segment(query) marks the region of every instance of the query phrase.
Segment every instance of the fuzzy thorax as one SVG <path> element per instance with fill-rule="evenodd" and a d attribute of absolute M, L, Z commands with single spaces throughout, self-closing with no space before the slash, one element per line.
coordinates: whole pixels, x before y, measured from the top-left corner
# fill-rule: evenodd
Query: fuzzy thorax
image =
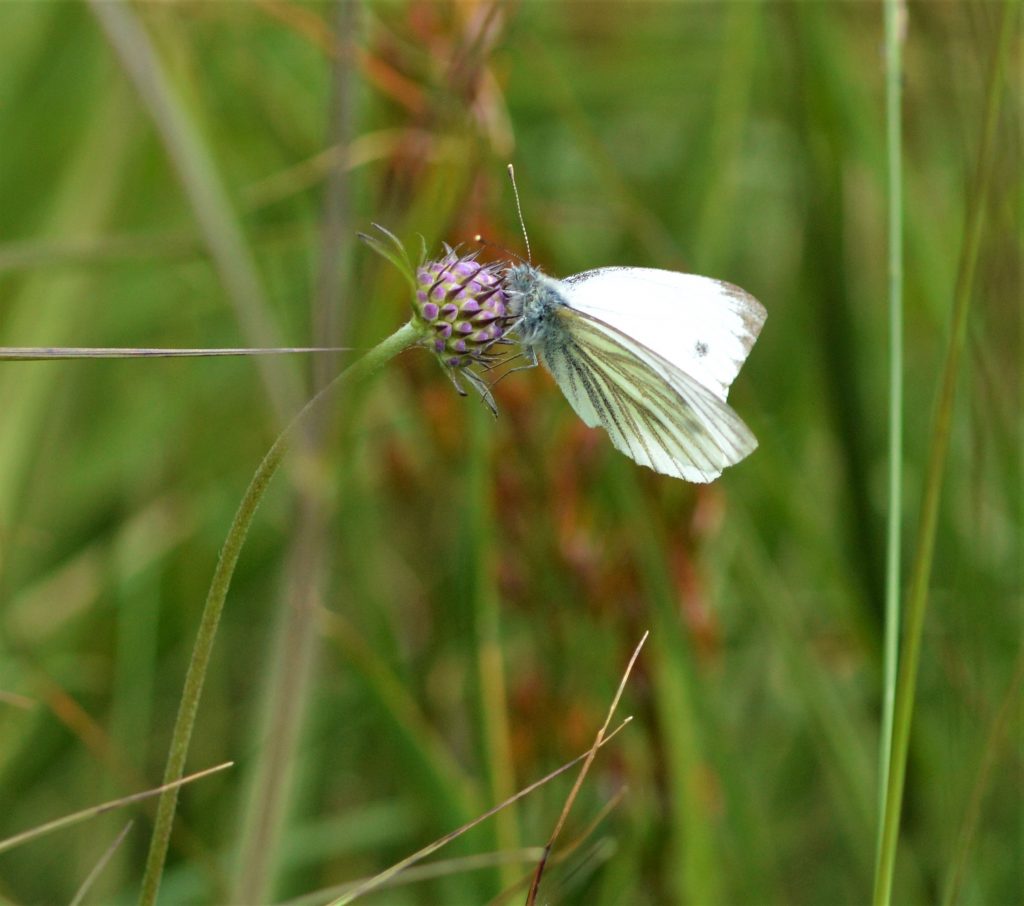
<path fill-rule="evenodd" d="M 558 282 L 531 265 L 519 264 L 511 267 L 506 271 L 504 282 L 505 291 L 509 301 L 509 311 L 514 320 L 514 329 L 522 345 L 530 349 L 542 344 L 551 331 L 556 311 L 567 304 L 559 291 Z"/>

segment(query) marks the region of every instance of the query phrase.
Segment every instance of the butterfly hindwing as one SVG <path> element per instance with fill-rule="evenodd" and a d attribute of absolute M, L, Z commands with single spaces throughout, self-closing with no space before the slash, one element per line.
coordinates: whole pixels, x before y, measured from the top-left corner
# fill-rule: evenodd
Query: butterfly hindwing
<path fill-rule="evenodd" d="M 661 473 L 695 482 L 711 482 L 729 465 L 739 461 L 755 449 L 757 441 L 740 417 L 711 390 L 650 348 L 602 320 L 568 307 L 558 312 L 558 325 L 541 349 L 544 361 L 577 414 L 590 426 L 604 426 L 615 447 L 639 463 Z"/>

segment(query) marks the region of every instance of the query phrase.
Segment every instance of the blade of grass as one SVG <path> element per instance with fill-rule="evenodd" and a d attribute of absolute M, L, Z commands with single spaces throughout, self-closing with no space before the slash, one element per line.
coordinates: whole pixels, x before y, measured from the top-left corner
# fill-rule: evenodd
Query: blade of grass
<path fill-rule="evenodd" d="M 466 871 L 483 869 L 505 864 L 517 864 L 523 861 L 535 863 L 545 853 L 541 847 L 530 847 L 519 850 L 482 853 L 435 862 L 423 866 L 403 868 L 400 873 L 393 873 L 373 889 L 377 890 L 406 885 L 428 879 L 455 876 Z M 578 836 L 549 859 L 549 864 L 560 864 L 570 858 L 590 838 L 605 819 L 621 802 L 627 790 L 622 786 L 591 820 Z M 304 903 L 323 903 L 326 897 L 339 897 L 351 892 L 371 879 L 360 879 L 303 894 L 278 906 L 299 906 Z M 518 891 L 527 889 L 533 876 L 533 871 L 519 878 L 516 883 L 489 902 L 495 906 L 506 901 Z M 559 771 L 570 768 L 586 756 L 581 756 Z M 462 830 L 467 830 L 474 825 L 469 822 Z M 615 732 L 623 728 L 628 719 Z"/>
<path fill-rule="evenodd" d="M 420 336 L 412 323 L 406 323 L 347 369 L 309 401 L 277 438 L 256 470 L 239 506 L 219 558 L 206 600 L 175 723 L 165 773 L 165 782 L 172 782 L 182 775 L 216 634 L 224 604 L 241 550 L 258 505 L 285 455 L 296 430 L 303 425 L 307 417 L 337 389 L 346 384 L 365 380 L 393 357 L 416 342 Z M 151 906 L 155 903 L 163 871 L 177 801 L 176 788 L 161 795 L 139 900 L 140 906 Z"/>
<path fill-rule="evenodd" d="M 751 121 L 749 110 L 760 38 L 763 34 L 763 6 L 759 4 L 734 3 L 729 5 L 725 16 L 720 75 L 715 79 L 715 110 L 702 173 L 695 173 L 690 177 L 702 192 L 691 260 L 700 273 L 720 273 L 725 262 L 723 252 L 734 249 L 737 190 L 740 184 L 737 174 L 745 134 Z"/>
<path fill-rule="evenodd" d="M 240 833 L 242 845 L 231 901 L 239 903 L 266 903 L 276 879 L 287 812 L 300 761 L 297 756 L 319 648 L 314 614 L 321 599 L 325 552 L 323 546 L 327 512 L 324 501 L 303 494 L 296 517 L 295 538 L 288 559 L 289 583 L 283 594 L 270 669 L 264 685 L 263 704 L 265 714 L 258 724 L 257 751 L 247 807 L 243 812 Z M 304 453 L 314 454 L 312 434 L 319 430 L 311 426 L 304 441 Z"/>
<path fill-rule="evenodd" d="M 592 750 L 584 753 L 521 790 L 507 800 L 500 803 L 466 824 L 447 834 L 397 863 L 330 903 L 330 906 L 345 906 L 359 897 L 387 883 L 405 869 L 435 852 L 455 839 L 562 774 L 589 757 Z M 632 718 L 627 718 L 605 737 L 599 747 L 607 744 L 623 729 L 631 722 Z"/>
<path fill-rule="evenodd" d="M 763 621 L 765 634 L 795 692 L 795 700 L 806 714 L 812 737 L 821 750 L 821 760 L 834 778 L 831 786 L 835 793 L 835 822 L 843 831 L 865 874 L 871 871 L 871 857 L 863 854 L 856 846 L 872 829 L 872 765 L 870 751 L 864 739 L 868 719 L 862 720 L 831 671 L 823 670 L 813 649 L 807 642 L 807 631 L 791 586 L 787 583 L 785 573 L 772 558 L 767 539 L 743 513 L 732 513 L 731 518 L 743 543 L 737 571 L 762 593 L 752 598 L 751 606 L 756 608 L 755 617 Z"/>
<path fill-rule="evenodd" d="M 111 90 L 101 104 L 90 109 L 90 126 L 78 140 L 76 155 L 70 159 L 52 194 L 51 210 L 42 228 L 47 234 L 88 233 L 101 228 L 116 203 L 120 185 L 117 175 L 123 170 L 135 143 L 136 131 L 123 125 L 130 98 L 121 90 Z M 39 433 L 52 407 L 49 396 L 61 379 L 55 370 L 37 369 L 33 373 L 8 369 L 0 370 L 0 398 L 3 402 L 3 429 L 0 433 L 0 527 L 11 526 L 16 506 L 27 485 L 26 472 L 37 452 Z M 76 315 L 90 282 L 88 277 L 72 273 L 59 276 L 41 273 L 28 276 L 18 291 L 4 299 L 0 327 L 3 337 L 15 342 L 37 331 L 59 342 L 72 336 L 78 322 Z M 4 568 L 5 546 L 0 544 L 0 572 Z"/>
<path fill-rule="evenodd" d="M 693 663 L 693 650 L 680 623 L 673 583 L 665 555 L 667 545 L 662 526 L 645 496 L 632 462 L 615 460 L 614 485 L 623 517 L 635 528 L 635 556 L 643 585 L 645 599 L 649 602 L 655 622 L 652 662 L 658 716 L 662 727 L 666 755 L 665 778 L 669 800 L 667 824 L 671 828 L 666 857 L 671 868 L 669 887 L 675 900 L 709 905 L 723 901 L 723 881 L 716 849 L 715 820 L 702 778 L 707 759 L 705 733 L 698 704 L 698 685 Z"/>
<path fill-rule="evenodd" d="M 943 367 L 938 400 L 924 480 L 924 489 L 914 562 L 906 600 L 906 620 L 895 694 L 893 743 L 887 768 L 878 865 L 875 877 L 873 900 L 875 906 L 888 906 L 891 898 L 918 668 L 928 595 L 944 469 L 949 444 L 960 359 L 964 348 L 975 270 L 984 222 L 984 212 L 990 185 L 991 163 L 995 148 L 995 135 L 1001 103 L 1014 20 L 1020 10 L 1017 2 L 1006 2 L 1003 7 L 997 49 L 992 59 L 975 179 L 972 187 L 963 248 L 954 295 L 949 342 Z"/>
<path fill-rule="evenodd" d="M 572 807 L 593 762 L 594 758 L 614 715 L 634 665 L 649 635 L 649 631 L 645 631 L 629 660 L 609 709 L 604 723 L 598 732 L 590 751 L 565 802 L 555 827 L 544 848 L 542 856 L 536 868 L 526 900 L 527 906 L 534 906 L 545 866 L 555 842 L 560 835 Z"/>
<path fill-rule="evenodd" d="M 344 275 L 349 271 L 353 214 L 350 182 L 347 163 L 354 132 L 356 99 L 355 94 L 356 79 L 350 54 L 341 53 L 332 62 L 332 87 L 330 108 L 328 112 L 325 145 L 344 152 L 344 158 L 335 160 L 329 168 L 324 188 L 319 271 L 316 290 L 311 300 L 315 342 L 327 344 L 340 343 L 342 338 L 349 335 L 351 280 Z M 349 40 L 359 31 L 358 5 L 342 0 L 336 0 L 333 16 L 333 26 L 339 44 Z M 337 370 L 335 362 L 328 358 L 314 362 L 314 386 L 318 389 L 327 383 Z"/>
<path fill-rule="evenodd" d="M 629 789 L 624 785 L 607 801 L 576 838 L 552 855 L 549 850 L 535 848 L 534 861 L 545 856 L 549 865 L 563 864 L 574 855 L 591 837 L 612 811 L 619 806 Z M 509 901 L 516 893 L 524 889 L 529 889 L 533 881 L 536 871 L 522 877 L 512 886 L 503 891 L 490 902 L 487 906 L 498 906 Z"/>
<path fill-rule="evenodd" d="M 888 501 L 883 650 L 883 709 L 879 743 L 878 794 L 878 812 L 876 836 L 876 872 L 880 853 L 885 792 L 881 779 L 885 774 L 891 753 L 900 620 L 902 495 L 903 365 L 903 235 L 902 164 L 902 53 L 907 24 L 906 0 L 885 0 L 884 15 L 886 73 L 886 122 L 888 174 L 889 344 L 889 414 Z"/>
<path fill-rule="evenodd" d="M 182 231 L 163 231 L 138 236 L 115 234 L 99 235 L 86 238 L 38 238 L 0 243 L 0 275 L 15 271 L 82 265 L 102 265 L 112 262 L 131 261 L 149 257 L 162 258 L 192 257 L 203 253 L 204 249 L 198 238 Z"/>
<path fill-rule="evenodd" d="M 981 814 L 982 801 L 1009 724 L 1015 711 L 1020 714 L 1021 687 L 1024 682 L 1024 648 L 1022 648 L 1002 702 L 993 719 L 982 750 L 981 762 L 969 797 L 949 868 L 941 906 L 953 906 L 957 902 L 966 872 L 968 855 L 971 851 Z"/>
<path fill-rule="evenodd" d="M 88 0 L 89 6 L 147 108 L 193 210 L 195 217 L 244 333 L 253 347 L 274 347 L 280 345 L 262 282 L 212 155 L 174 86 L 144 27 L 131 4 Z M 277 365 L 271 359 L 260 359 L 260 369 L 280 424 L 284 424 L 300 396 L 295 374 Z"/>
<path fill-rule="evenodd" d="M 843 11 L 838 4 L 782 4 L 800 68 L 793 116 L 800 119 L 809 139 L 804 145 L 809 184 L 814 186 L 815 203 L 808 206 L 805 222 L 806 240 L 813 252 L 806 260 L 803 277 L 815 322 L 820 377 L 839 459 L 837 477 L 844 496 L 843 506 L 849 515 L 840 522 L 846 536 L 847 583 L 859 587 L 856 605 L 873 645 L 880 645 L 883 603 L 879 592 L 884 586 L 884 545 L 875 509 L 870 505 L 869 442 L 873 420 L 864 401 L 865 389 L 861 376 L 862 341 L 856 323 L 855 284 L 851 272 L 846 225 L 850 210 L 843 179 L 858 151 L 851 139 L 851 126 L 841 115 L 847 96 L 856 92 L 855 80 L 843 78 L 832 83 L 823 74 L 832 67 L 835 56 L 844 45 Z M 876 122 L 877 112 L 869 108 L 866 113 Z"/>
<path fill-rule="evenodd" d="M 41 361 L 57 359 L 128 358 L 209 357 L 260 355 L 277 355 L 303 353 L 335 353 L 350 350 L 339 347 L 294 347 L 266 349 L 262 348 L 140 348 L 118 347 L 0 347 L 0 361 Z"/>
<path fill-rule="evenodd" d="M 593 169 L 599 183 L 619 214 L 627 221 L 643 243 L 665 267 L 681 261 L 678 243 L 669 230 L 641 200 L 623 176 L 592 124 L 586 110 L 577 98 L 574 89 L 550 48 L 535 37 L 525 36 L 528 41 L 527 51 L 536 65 L 543 70 L 550 93 L 550 104 L 556 114 L 564 119 Z"/>
<path fill-rule="evenodd" d="M 493 464 L 493 419 L 483 405 L 478 405 L 467 415 L 470 422 L 465 507 L 465 545 L 469 603 L 474 623 L 477 676 L 477 713 L 486 761 L 491 802 L 507 799 L 515 790 L 514 766 L 511 749 L 500 598 L 496 585 L 494 553 L 497 549 L 492 498 Z M 508 809 L 495 819 L 495 845 L 498 850 L 520 849 L 521 843 L 515 809 Z M 514 883 L 517 877 L 514 866 L 500 866 L 490 895 Z"/>
<path fill-rule="evenodd" d="M 483 799 L 473 780 L 461 766 L 445 740 L 396 673 L 370 642 L 356 631 L 351 622 L 333 611 L 321 610 L 319 614 L 320 632 L 338 646 L 344 664 L 362 678 L 367 687 L 369 698 L 387 714 L 412 762 L 411 773 L 421 770 L 430 777 L 432 792 L 436 799 L 432 807 L 435 813 L 459 816 L 459 823 L 463 823 L 482 808 Z"/>
<path fill-rule="evenodd" d="M 523 863 L 534 862 L 542 852 L 538 846 L 512 851 L 502 851 L 483 853 L 443 860 L 409 868 L 393 878 L 389 883 L 382 884 L 381 888 L 406 886 L 421 881 L 457 875 L 472 871 L 478 871 L 504 865 L 518 866 Z M 364 883 L 364 879 L 310 892 L 278 904 L 276 906 L 319 906 L 328 899 L 345 895 L 359 884 Z"/>
<path fill-rule="evenodd" d="M 70 902 L 69 906 L 81 906 L 86 896 L 96 880 L 102 872 L 127 835 L 133 825 L 133 821 L 129 821 L 104 852 L 99 860 L 83 881 Z"/>
<path fill-rule="evenodd" d="M 263 694 L 266 719 L 259 724 L 261 734 L 248 807 L 243 818 L 242 841 L 234 899 L 238 902 L 267 902 L 280 867 L 281 840 L 289 817 L 289 805 L 301 761 L 298 757 L 320 648 L 316 618 L 334 546 L 329 539 L 328 487 L 311 485 L 303 487 L 296 513 L 294 539 L 289 552 L 285 592 L 275 644 L 277 648 Z M 338 160 L 330 173 L 324 197 L 317 285 L 309 303 L 314 343 L 335 344 L 346 331 L 350 313 L 344 300 L 352 282 L 346 275 L 344 252 L 350 247 L 351 217 L 348 180 L 342 160 Z M 327 144 L 345 147 L 351 134 L 353 72 L 350 54 L 337 54 L 332 61 L 332 99 L 327 122 Z M 310 418 L 302 435 L 303 455 L 318 461 L 328 461 L 338 413 L 321 409 Z M 343 0 L 336 0 L 332 17 L 339 42 L 356 32 L 355 5 Z M 313 361 L 313 387 L 319 392 L 337 371 L 337 356 L 327 356 Z"/>
<path fill-rule="evenodd" d="M 13 849 L 23 844 L 58 830 L 66 828 L 118 808 L 171 791 L 176 791 L 182 786 L 234 766 L 234 761 L 221 764 L 175 780 L 152 789 L 133 794 L 90 807 L 43 824 L 0 841 L 0 853 Z"/>

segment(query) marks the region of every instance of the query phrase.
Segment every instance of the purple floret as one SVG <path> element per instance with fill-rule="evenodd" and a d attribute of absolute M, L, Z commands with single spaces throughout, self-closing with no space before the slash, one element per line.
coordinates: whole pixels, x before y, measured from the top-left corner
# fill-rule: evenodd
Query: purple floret
<path fill-rule="evenodd" d="M 504 291 L 501 273 L 496 265 L 480 264 L 473 255 L 461 257 L 449 248 L 444 258 L 424 263 L 416 271 L 417 283 L 413 303 L 420 324 L 433 328 L 427 341 L 446 366 L 453 368 L 465 368 L 476 363 L 488 361 L 495 355 L 490 346 L 507 332 L 508 325 Z"/>

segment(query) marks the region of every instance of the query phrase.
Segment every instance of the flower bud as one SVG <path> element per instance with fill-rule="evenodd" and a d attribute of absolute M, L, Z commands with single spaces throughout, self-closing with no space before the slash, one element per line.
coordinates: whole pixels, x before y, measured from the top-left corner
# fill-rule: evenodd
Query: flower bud
<path fill-rule="evenodd" d="M 403 245 L 396 235 L 381 225 L 374 223 L 375 233 L 360 233 L 360 238 L 379 254 L 397 267 L 413 288 L 413 321 L 421 335 L 420 344 L 432 349 L 458 392 L 466 396 L 460 377 L 469 383 L 493 414 L 497 412 L 490 384 L 473 366 L 485 365 L 484 372 L 500 360 L 494 345 L 510 343 L 508 333 L 517 319 L 509 309 L 509 300 L 503 285 L 502 265 L 477 263 L 475 254 L 462 256 L 446 245 L 444 258 L 426 261 L 425 247 L 421 265 L 414 268 Z"/>
<path fill-rule="evenodd" d="M 452 368 L 463 368 L 487 358 L 493 345 L 505 335 L 511 323 L 499 265 L 479 264 L 473 255 L 462 257 L 449 248 L 444 258 L 423 263 L 416 271 L 416 286 L 413 305 L 417 320 L 426 327 L 427 341 L 444 364 Z"/>

